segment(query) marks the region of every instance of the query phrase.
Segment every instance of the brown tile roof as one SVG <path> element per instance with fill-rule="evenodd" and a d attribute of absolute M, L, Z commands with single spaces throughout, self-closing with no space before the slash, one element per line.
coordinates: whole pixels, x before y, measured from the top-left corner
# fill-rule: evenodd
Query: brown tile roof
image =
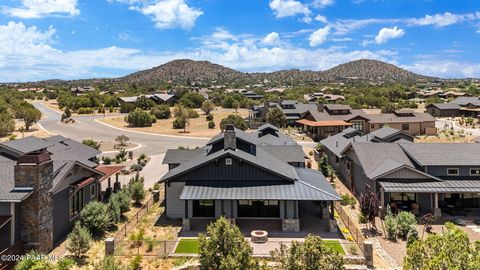
<path fill-rule="evenodd" d="M 97 170 L 104 174 L 100 179 L 100 181 L 102 181 L 125 168 L 125 166 L 119 166 L 121 165 L 113 166 L 102 166 L 104 165 L 96 167 L 96 171 Z"/>

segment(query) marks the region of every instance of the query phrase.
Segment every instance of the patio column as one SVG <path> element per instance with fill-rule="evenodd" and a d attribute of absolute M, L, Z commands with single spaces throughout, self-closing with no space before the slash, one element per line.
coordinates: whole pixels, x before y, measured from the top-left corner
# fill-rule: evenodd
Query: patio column
<path fill-rule="evenodd" d="M 330 210 L 330 219 L 334 219 L 334 201 L 331 201 L 330 204 L 331 209 Z"/>
<path fill-rule="evenodd" d="M 185 200 L 184 218 L 182 220 L 182 229 L 186 231 L 190 231 L 191 227 L 190 225 L 189 210 L 189 205 L 188 200 Z"/>
<path fill-rule="evenodd" d="M 385 205 L 385 193 L 384 195 L 385 190 L 382 186 L 380 189 L 380 206 L 383 208 Z"/>
<path fill-rule="evenodd" d="M 441 217 L 441 210 L 438 205 L 438 193 L 434 193 L 434 206 L 433 213 L 435 220 L 436 220 Z"/>

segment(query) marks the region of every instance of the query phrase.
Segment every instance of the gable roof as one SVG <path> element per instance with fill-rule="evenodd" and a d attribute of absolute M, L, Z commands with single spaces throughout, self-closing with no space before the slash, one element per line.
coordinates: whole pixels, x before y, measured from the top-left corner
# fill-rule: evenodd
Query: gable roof
<path fill-rule="evenodd" d="M 480 144 L 472 143 L 474 144 L 462 143 L 423 143 L 403 144 L 402 142 L 401 146 L 410 157 L 422 166 L 480 166 Z"/>
<path fill-rule="evenodd" d="M 460 107 L 460 105 L 456 103 L 451 103 L 452 102 L 448 103 L 433 103 L 426 106 L 427 108 L 432 106 L 442 110 L 455 109 L 459 109 Z"/>
<path fill-rule="evenodd" d="M 2 146 L 14 151 L 20 154 L 25 154 L 37 151 L 42 149 L 46 149 L 48 147 L 53 145 L 54 143 L 49 142 L 45 140 L 32 136 L 31 136 L 20 139 L 7 141 L 0 144 L 0 148 Z"/>

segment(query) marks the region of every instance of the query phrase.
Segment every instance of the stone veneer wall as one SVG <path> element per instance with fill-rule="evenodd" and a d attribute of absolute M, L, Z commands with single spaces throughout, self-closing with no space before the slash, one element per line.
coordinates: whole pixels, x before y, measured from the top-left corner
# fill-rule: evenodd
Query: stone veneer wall
<path fill-rule="evenodd" d="M 49 252 L 53 247 L 53 199 L 50 193 L 53 183 L 53 164 L 50 159 L 39 164 L 17 164 L 15 167 L 15 187 L 33 187 L 33 193 L 25 200 L 21 204 L 21 215 L 20 219 L 21 227 L 21 240 L 23 241 L 25 249 L 35 249 L 41 252 Z"/>

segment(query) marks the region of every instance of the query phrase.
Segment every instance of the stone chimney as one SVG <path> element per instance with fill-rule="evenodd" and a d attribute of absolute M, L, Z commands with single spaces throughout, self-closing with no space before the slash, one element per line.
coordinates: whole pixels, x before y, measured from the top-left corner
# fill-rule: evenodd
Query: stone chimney
<path fill-rule="evenodd" d="M 233 149 L 231 150 L 236 150 L 236 135 L 235 128 L 233 124 L 228 124 L 225 129 L 224 136 L 224 150 Z"/>
<path fill-rule="evenodd" d="M 47 253 L 53 249 L 53 199 L 50 191 L 53 184 L 53 163 L 48 152 L 44 150 L 24 155 L 19 157 L 14 168 L 15 189 L 19 190 L 31 188 L 33 192 L 29 197 L 22 202 L 20 207 L 21 211 L 20 220 L 21 218 L 21 239 L 26 250 L 33 249 L 37 250 L 43 253 Z"/>

